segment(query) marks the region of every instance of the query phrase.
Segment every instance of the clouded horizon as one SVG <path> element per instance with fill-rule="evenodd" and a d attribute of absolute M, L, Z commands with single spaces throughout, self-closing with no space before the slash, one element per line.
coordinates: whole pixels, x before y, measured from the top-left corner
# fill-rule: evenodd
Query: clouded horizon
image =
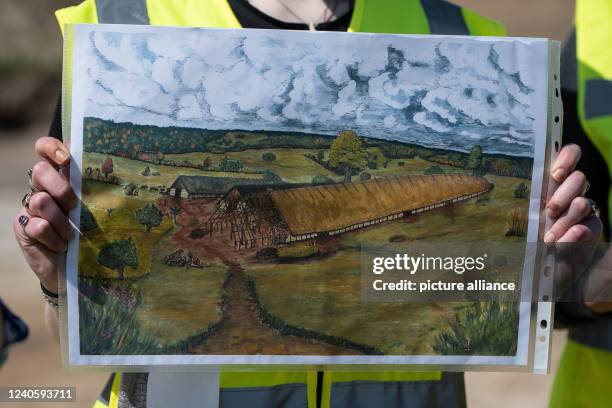
<path fill-rule="evenodd" d="M 152 33 L 92 32 L 89 37 L 87 67 L 90 84 L 85 114 L 103 119 L 141 124 L 219 129 L 264 130 L 335 134 L 344 129 L 353 129 L 363 136 L 403 141 L 427 146 L 466 151 L 478 143 L 486 152 L 532 156 L 534 147 L 535 97 L 538 76 L 532 66 L 533 49 L 521 42 L 495 42 L 466 39 L 333 34 L 287 33 L 275 36 L 273 31 L 247 31 L 183 29 L 179 30 L 162 30 Z"/>

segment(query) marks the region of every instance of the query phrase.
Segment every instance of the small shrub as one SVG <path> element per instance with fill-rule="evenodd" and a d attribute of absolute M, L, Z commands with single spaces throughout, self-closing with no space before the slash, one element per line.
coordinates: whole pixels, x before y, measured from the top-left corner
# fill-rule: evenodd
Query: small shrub
<path fill-rule="evenodd" d="M 319 253 L 319 249 L 314 242 L 300 242 L 281 247 L 277 249 L 277 256 L 280 258 L 304 258 L 315 255 Z"/>
<path fill-rule="evenodd" d="M 465 310 L 456 312 L 454 321 L 449 324 L 449 328 L 435 338 L 433 346 L 434 351 L 443 355 L 496 355 L 507 356 L 516 354 L 516 347 L 518 315 L 518 304 L 509 302 L 492 301 L 472 304 Z"/>
<path fill-rule="evenodd" d="M 476 206 L 485 206 L 489 204 L 490 202 L 490 197 L 488 196 L 482 196 L 478 198 L 477 197 Z"/>
<path fill-rule="evenodd" d="M 257 251 L 257 252 L 255 256 L 258 261 L 270 261 L 275 260 L 278 256 L 278 251 L 276 248 L 272 247 L 267 247 Z"/>
<path fill-rule="evenodd" d="M 404 242 L 408 239 L 407 238 L 405 235 L 397 234 L 399 235 L 394 235 L 390 237 L 389 238 L 389 242 L 395 243 Z"/>
<path fill-rule="evenodd" d="M 528 222 L 528 217 L 525 211 L 518 209 L 514 209 L 510 211 L 507 217 L 506 228 L 506 236 L 512 236 L 525 237 L 527 232 Z"/>
<path fill-rule="evenodd" d="M 401 167 L 405 166 L 405 162 L 403 161 L 399 161 L 398 160 L 397 165 Z"/>
<path fill-rule="evenodd" d="M 372 177 L 370 173 L 366 172 L 362 172 L 360 175 L 360 181 L 366 181 L 371 179 Z"/>
<path fill-rule="evenodd" d="M 262 160 L 268 162 L 272 162 L 276 160 L 276 155 L 272 152 L 267 152 L 262 154 Z"/>
<path fill-rule="evenodd" d="M 138 187 L 135 183 L 131 183 L 131 182 L 126 185 L 125 185 L 123 189 L 125 194 L 129 196 L 137 196 L 138 194 Z"/>
<path fill-rule="evenodd" d="M 425 173 L 423 174 L 428 175 L 445 174 L 444 170 L 439 166 L 437 165 L 432 165 L 423 172 Z"/>
<path fill-rule="evenodd" d="M 314 184 L 329 184 L 334 182 L 333 179 L 323 175 L 315 175 L 312 179 L 311 183 Z"/>
<path fill-rule="evenodd" d="M 189 237 L 191 239 L 200 239 L 204 237 L 209 234 L 209 230 L 204 228 L 196 228 L 190 232 Z"/>
<path fill-rule="evenodd" d="M 268 169 L 266 169 L 263 174 L 263 176 L 262 181 L 266 183 L 275 183 L 282 182 L 282 178 L 279 175 Z"/>
<path fill-rule="evenodd" d="M 513 197 L 516 198 L 527 198 L 529 197 L 529 193 L 530 191 L 528 186 L 523 182 L 516 186 L 513 191 Z"/>
<path fill-rule="evenodd" d="M 325 158 L 325 152 L 324 150 L 320 150 L 317 152 L 317 156 L 316 156 L 319 161 L 323 161 Z"/>
<path fill-rule="evenodd" d="M 144 176 L 149 176 L 151 173 L 149 166 L 147 164 L 141 174 Z"/>
<path fill-rule="evenodd" d="M 239 172 L 243 170 L 243 164 L 240 159 L 235 159 L 224 156 L 224 157 L 220 163 L 219 162 L 218 169 L 219 171 L 234 172 Z"/>
<path fill-rule="evenodd" d="M 106 297 L 106 302 L 102 304 L 95 303 L 84 296 L 79 295 L 79 318 L 81 323 L 79 327 L 81 354 L 86 355 L 131 355 L 152 354 L 159 347 L 159 343 L 152 337 L 141 335 L 135 311 L 124 306 L 121 299 L 110 296 Z"/>

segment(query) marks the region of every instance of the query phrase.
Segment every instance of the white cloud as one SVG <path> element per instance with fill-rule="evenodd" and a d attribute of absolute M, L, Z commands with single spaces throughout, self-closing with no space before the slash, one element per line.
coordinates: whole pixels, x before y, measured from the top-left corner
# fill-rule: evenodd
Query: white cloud
<path fill-rule="evenodd" d="M 484 139 L 488 133 L 479 131 L 479 123 L 504 132 L 508 139 L 528 144 L 533 142 L 532 94 L 526 94 L 508 74 L 521 72 L 520 78 L 528 86 L 535 86 L 535 69 L 528 64 L 533 53 L 530 48 L 517 42 L 495 43 L 499 66 L 508 73 L 501 73 L 488 62 L 492 43 L 487 41 L 458 42 L 452 39 L 429 38 L 417 40 L 410 37 L 322 34 L 306 37 L 299 33 L 287 33 L 277 38 L 264 31 L 251 32 L 246 39 L 240 31 L 166 30 L 153 34 L 95 33 L 92 42 L 102 58 L 90 53 L 89 74 L 100 86 L 92 87 L 88 112 L 95 116 L 128 121 L 142 120 L 153 124 L 199 126 L 213 128 L 255 128 L 286 129 L 289 123 L 296 130 L 333 133 L 339 129 L 353 128 L 362 134 L 377 134 L 381 129 L 400 130 L 413 129 L 418 132 L 401 132 L 408 137 L 432 138 L 430 143 L 437 144 L 457 138 L 453 146 L 460 144 L 460 138 Z M 435 72 L 436 49 L 450 61 L 448 73 Z M 384 72 L 390 57 L 390 47 L 396 71 Z M 397 64 L 401 52 L 405 59 Z M 432 136 L 425 134 L 427 129 L 433 130 Z"/>

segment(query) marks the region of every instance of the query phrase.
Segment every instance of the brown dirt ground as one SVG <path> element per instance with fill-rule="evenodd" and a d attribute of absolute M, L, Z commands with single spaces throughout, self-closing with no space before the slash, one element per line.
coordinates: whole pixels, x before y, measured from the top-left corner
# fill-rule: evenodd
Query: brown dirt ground
<path fill-rule="evenodd" d="M 203 344 L 193 347 L 188 351 L 198 354 L 226 354 L 231 350 L 240 350 L 242 354 L 253 355 L 257 354 L 284 355 L 296 354 L 303 355 L 347 355 L 356 353 L 315 340 L 304 339 L 294 336 L 288 336 L 282 335 L 260 321 L 257 314 L 255 301 L 248 296 L 246 285 L 246 278 L 244 270 L 236 264 L 231 264 L 230 269 L 230 274 L 224 286 L 223 317 L 216 333 Z"/>

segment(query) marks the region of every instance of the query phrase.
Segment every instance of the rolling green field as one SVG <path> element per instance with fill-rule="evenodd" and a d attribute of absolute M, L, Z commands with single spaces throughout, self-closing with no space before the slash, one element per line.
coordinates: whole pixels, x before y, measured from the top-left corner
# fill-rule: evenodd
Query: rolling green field
<path fill-rule="evenodd" d="M 219 321 L 222 315 L 220 306 L 222 298 L 222 287 L 227 275 L 227 267 L 217 260 L 209 258 L 205 260 L 206 268 L 185 268 L 173 266 L 168 266 L 163 263 L 163 254 L 167 253 L 173 246 L 166 237 L 156 246 L 150 273 L 138 281 L 136 285 L 140 293 L 140 302 L 136 310 L 137 317 L 144 334 L 152 336 L 158 340 L 162 346 L 179 342 L 204 330 L 211 325 Z"/>
<path fill-rule="evenodd" d="M 236 173 L 212 171 L 206 171 L 195 168 L 186 167 L 157 165 L 127 158 L 97 153 L 85 152 L 83 160 L 83 167 L 101 168 L 102 164 L 107 157 L 112 158 L 114 166 L 114 174 L 119 178 L 122 185 L 131 182 L 141 185 L 154 186 L 170 186 L 175 180 L 178 175 L 195 175 L 217 177 L 238 177 Z M 258 174 L 238 173 L 240 178 L 261 180 L 262 175 Z M 159 176 L 143 176 L 142 173 L 146 166 L 149 166 L 151 172 L 160 172 Z"/>
<path fill-rule="evenodd" d="M 259 171 L 270 170 L 282 178 L 285 182 L 302 183 L 311 182 L 312 178 L 317 175 L 340 179 L 341 178 L 305 156 L 308 154 L 316 154 L 318 150 L 310 149 L 250 149 L 237 152 L 228 152 L 225 156 L 235 159 L 239 159 L 245 165 L 245 170 L 254 172 Z M 207 156 L 210 160 L 213 167 L 221 161 L 224 156 L 223 154 L 206 153 L 187 153 L 185 154 L 167 154 L 167 159 L 178 161 L 189 160 L 193 163 L 201 163 Z M 271 162 L 267 162 L 262 159 L 262 155 L 269 152 L 275 154 L 276 160 Z"/>
<path fill-rule="evenodd" d="M 79 274 L 84 277 L 105 280 L 118 279 L 118 272 L 99 264 L 98 257 L 102 246 L 111 241 L 131 239 L 136 243 L 139 263 L 137 268 L 127 267 L 124 274 L 140 298 L 134 310 L 139 329 L 145 337 L 155 339 L 161 346 L 172 345 L 199 334 L 223 319 L 224 284 L 229 275 L 230 267 L 241 268 L 254 281 L 260 302 L 270 314 L 288 324 L 380 349 L 387 355 L 434 354 L 432 347 L 437 337 L 466 305 L 458 303 L 363 303 L 361 296 L 361 270 L 359 249 L 362 242 L 387 243 L 399 237 L 406 245 L 418 241 L 484 241 L 523 242 L 525 237 L 507 236 L 509 215 L 514 208 L 527 214 L 528 198 L 513 198 L 513 192 L 518 185 L 529 181 L 517 178 L 485 175 L 495 188 L 485 196 L 406 219 L 401 219 L 349 232 L 333 237 L 334 247 L 322 256 L 302 259 L 262 260 L 254 256 L 257 249 L 236 252 L 211 238 L 191 239 L 188 234 L 209 215 L 201 210 L 212 211 L 214 201 L 207 207 L 183 207 L 184 212 L 193 211 L 175 224 L 170 216 L 164 215 L 161 224 L 148 231 L 135 219 L 135 212 L 146 204 L 159 202 L 160 194 L 140 188 L 137 196 L 127 196 L 122 187 L 130 182 L 142 186 L 170 186 L 179 175 L 195 175 L 263 180 L 263 171 L 270 171 L 289 183 L 311 183 L 315 176 L 342 183 L 343 177 L 311 157 L 322 156 L 323 161 L 329 161 L 330 149 L 320 148 L 255 148 L 219 153 L 197 152 L 177 154 L 165 153 L 164 159 L 180 163 L 187 160 L 195 167 L 208 158 L 210 168 L 216 168 L 224 157 L 241 161 L 242 172 L 203 170 L 191 167 L 159 165 L 113 155 L 85 152 L 83 167 L 101 168 L 106 158 L 112 158 L 119 185 L 83 179 L 82 198 L 98 223 L 98 228 L 85 232 L 81 238 L 79 260 Z M 371 146 L 367 149 L 368 165 L 356 173 L 367 172 L 373 177 L 422 174 L 433 165 L 449 173 L 470 171 L 417 158 L 387 159 L 380 148 Z M 180 248 L 192 252 L 204 262 L 204 268 L 187 268 L 165 265 L 164 256 Z M 277 251 L 282 254 L 301 253 L 298 243 Z M 156 176 L 141 175 L 147 165 Z M 262 156 L 266 153 L 274 153 L 274 160 L 266 161 Z M 248 304 L 256 321 L 254 308 Z"/>
<path fill-rule="evenodd" d="M 172 228 L 172 221 L 168 218 L 164 218 L 159 226 L 152 228 L 148 233 L 144 226 L 138 223 L 135 217 L 135 211 L 145 205 L 151 197 L 146 194 L 142 196 L 130 197 L 124 195 L 121 187 L 89 180 L 83 180 L 83 186 L 82 201 L 87 205 L 97 222 L 98 228 L 84 233 L 79 242 L 79 275 L 88 277 L 111 278 L 116 277 L 118 272 L 98 263 L 98 255 L 103 246 L 116 240 L 132 239 L 136 246 L 138 257 L 138 268 L 127 266 L 124 272 L 126 278 L 138 277 L 148 273 L 151 267 L 151 252 L 160 239 Z"/>

